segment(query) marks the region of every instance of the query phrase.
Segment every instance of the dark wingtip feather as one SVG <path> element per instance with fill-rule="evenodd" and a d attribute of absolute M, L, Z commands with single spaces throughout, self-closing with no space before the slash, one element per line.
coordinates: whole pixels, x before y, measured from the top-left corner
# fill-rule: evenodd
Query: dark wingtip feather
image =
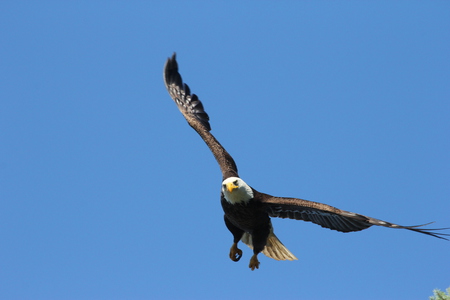
<path fill-rule="evenodd" d="M 431 222 L 425 224 L 413 226 L 404 226 L 403 228 L 413 231 L 425 234 L 438 238 L 450 241 L 446 236 L 450 236 L 450 234 L 444 233 L 438 233 L 434 231 L 446 230 L 449 230 L 450 228 L 433 228 L 435 229 L 429 228 L 431 229 L 425 228 L 419 228 L 417 227 L 422 227 L 433 223 L 435 222 Z"/>
<path fill-rule="evenodd" d="M 182 80 L 180 75 L 178 72 L 178 64 L 176 60 L 176 53 L 174 52 L 172 56 L 173 57 L 168 58 L 165 64 L 164 69 L 164 79 L 166 87 L 170 84 L 176 84 L 176 85 L 181 87 L 182 85 Z"/>
<path fill-rule="evenodd" d="M 438 228 L 434 229 L 430 228 L 422 228 L 435 222 L 430 222 L 425 224 L 409 226 L 405 226 L 392 223 L 372 218 L 369 218 L 369 222 L 373 225 L 381 226 L 390 228 L 401 229 L 405 229 L 416 232 L 428 235 L 442 239 L 446 240 L 450 240 L 444 236 L 450 236 L 450 234 L 444 233 L 438 233 L 434 231 L 446 230 L 450 229 L 450 228 Z"/>

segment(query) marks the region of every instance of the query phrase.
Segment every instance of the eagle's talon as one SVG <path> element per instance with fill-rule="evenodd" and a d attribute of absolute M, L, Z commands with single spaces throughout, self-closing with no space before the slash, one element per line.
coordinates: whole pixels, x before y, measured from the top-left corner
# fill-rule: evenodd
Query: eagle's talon
<path fill-rule="evenodd" d="M 256 253 L 255 256 L 254 254 L 250 260 L 249 268 L 251 268 L 252 272 L 255 268 L 258 269 L 259 269 L 260 262 L 258 261 L 257 257 Z"/>
<path fill-rule="evenodd" d="M 231 246 L 229 256 L 231 260 L 236 262 L 239 261 L 242 256 L 242 250 L 241 250 L 237 247 L 237 243 L 233 243 L 232 248 Z"/>

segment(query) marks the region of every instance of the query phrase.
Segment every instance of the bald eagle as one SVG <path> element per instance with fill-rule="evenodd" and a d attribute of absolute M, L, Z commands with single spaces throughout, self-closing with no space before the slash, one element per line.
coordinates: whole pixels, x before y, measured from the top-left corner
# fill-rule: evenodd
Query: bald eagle
<path fill-rule="evenodd" d="M 405 229 L 447 240 L 444 236 L 449 236 L 449 234 L 433 232 L 449 228 L 427 229 L 421 227 L 429 224 L 410 226 L 403 226 L 343 210 L 321 203 L 296 198 L 276 197 L 260 192 L 251 187 L 239 177 L 235 161 L 210 132 L 209 117 L 198 97 L 190 92 L 188 85 L 183 83 L 181 76 L 178 71 L 178 66 L 175 53 L 166 62 L 163 74 L 165 85 L 171 97 L 191 127 L 200 135 L 212 152 L 220 167 L 222 173 L 221 202 L 224 213 L 224 219 L 226 226 L 233 236 L 233 243 L 230 249 L 229 256 L 231 260 L 237 262 L 242 256 L 242 251 L 237 247 L 240 240 L 254 250 L 249 265 L 250 270 L 258 269 L 260 264 L 257 257 L 260 252 L 276 260 L 293 260 L 297 259 L 280 241 L 275 235 L 270 217 L 287 218 L 312 222 L 326 228 L 342 232 L 350 232 L 363 230 L 375 225 L 384 227 Z"/>

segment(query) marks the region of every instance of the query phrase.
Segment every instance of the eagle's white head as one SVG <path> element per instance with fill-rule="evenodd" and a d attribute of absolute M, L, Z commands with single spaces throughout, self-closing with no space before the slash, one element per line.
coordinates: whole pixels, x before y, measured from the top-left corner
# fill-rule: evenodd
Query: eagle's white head
<path fill-rule="evenodd" d="M 222 182 L 222 192 L 225 198 L 228 202 L 232 204 L 241 203 L 246 203 L 255 196 L 254 195 L 253 192 L 249 185 L 247 184 L 241 179 L 237 177 L 229 177 Z"/>

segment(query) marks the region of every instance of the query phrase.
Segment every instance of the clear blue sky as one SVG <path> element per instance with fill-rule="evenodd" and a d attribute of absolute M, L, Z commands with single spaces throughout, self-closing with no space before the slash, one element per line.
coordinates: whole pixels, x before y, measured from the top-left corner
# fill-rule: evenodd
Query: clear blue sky
<path fill-rule="evenodd" d="M 0 1 L 0 299 L 256 299 L 428 299 L 433 289 L 450 287 L 450 242 L 403 230 L 373 228 L 357 233 L 343 234 L 300 221 L 274 220 L 275 230 L 280 239 L 300 260 L 292 262 L 277 262 L 261 255 L 261 268 L 253 273 L 247 268 L 251 252 L 245 245 L 243 259 L 236 264 L 227 257 L 233 239 L 223 223 L 219 197 L 221 175 L 217 164 L 203 141 L 187 124 L 168 95 L 163 84 L 162 71 L 166 59 L 176 50 L 183 78 L 199 96 L 211 118 L 212 132 L 237 161 L 241 177 L 258 190 L 279 196 L 301 197 L 407 226 L 436 220 L 435 227 L 450 227 L 450 1 L 288 1 L 276 3 L 271 1 L 182 1 Z"/>

